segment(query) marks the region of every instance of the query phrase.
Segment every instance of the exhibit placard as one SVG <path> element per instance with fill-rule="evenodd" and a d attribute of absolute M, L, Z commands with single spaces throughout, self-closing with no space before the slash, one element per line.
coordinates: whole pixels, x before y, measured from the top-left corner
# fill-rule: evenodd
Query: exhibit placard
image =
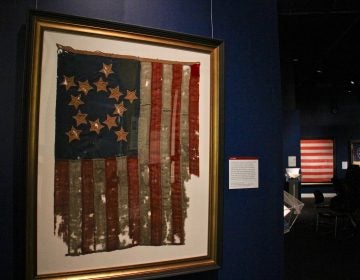
<path fill-rule="evenodd" d="M 259 161 L 257 157 L 231 157 L 229 160 L 229 189 L 237 189 L 258 188 L 259 186 Z"/>

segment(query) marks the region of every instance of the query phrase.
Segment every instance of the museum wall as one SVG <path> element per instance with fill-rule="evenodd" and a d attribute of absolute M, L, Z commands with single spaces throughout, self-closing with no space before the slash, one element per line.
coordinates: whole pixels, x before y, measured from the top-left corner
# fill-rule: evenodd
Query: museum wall
<path fill-rule="evenodd" d="M 301 138 L 330 138 L 335 140 L 335 176 L 340 179 L 345 177 L 346 170 L 342 168 L 342 162 L 347 161 L 350 165 L 350 141 L 360 139 L 360 130 L 359 132 L 360 119 L 357 113 L 360 109 L 360 106 L 356 96 L 347 96 L 338 102 L 336 107 L 336 111 L 332 110 L 333 105 L 324 102 L 316 106 L 311 106 L 311 100 L 308 107 L 288 110 L 284 110 L 283 135 L 284 145 L 283 158 L 283 168 L 286 168 L 288 163 L 287 158 L 290 154 L 297 156 L 297 166 L 300 167 L 299 143 Z M 308 189 L 312 191 L 313 187 Z M 327 191 L 333 189 L 329 188 Z"/>
<path fill-rule="evenodd" d="M 299 167 L 300 165 L 300 151 L 299 147 L 301 130 L 300 129 L 300 112 L 296 110 L 292 110 L 288 111 L 284 110 L 283 113 L 283 170 L 285 175 L 285 170 L 288 166 L 288 156 L 296 156 L 296 166 Z M 285 176 L 284 179 L 285 181 Z"/>
<path fill-rule="evenodd" d="M 213 0 L 211 9 L 211 1 L 199 0 L 195 1 L 185 0 L 121 0 L 88 1 L 48 0 L 24 0 L 2 3 L 0 26 L 0 33 L 2 37 L 0 73 L 2 83 L 0 108 L 0 120 L 3 133 L 0 164 L 1 241 L 2 247 L 1 253 L 2 279 L 22 279 L 25 234 L 23 230 L 26 212 L 24 198 L 26 194 L 23 182 L 23 156 L 21 151 L 24 109 L 22 96 L 24 72 L 25 32 L 24 26 L 28 8 L 138 25 L 209 37 L 212 37 L 211 18 L 211 10 L 213 22 L 213 37 L 225 41 L 224 72 L 224 156 L 222 161 L 224 177 L 220 186 L 223 190 L 223 214 L 222 263 L 220 271 L 206 272 L 175 277 L 171 279 L 219 279 L 223 280 L 236 279 L 283 279 L 283 230 L 282 207 L 283 195 L 282 120 L 277 25 L 276 0 L 251 1 L 247 0 L 227 1 Z M 259 158 L 259 189 L 228 190 L 228 158 L 232 156 L 255 156 Z"/>

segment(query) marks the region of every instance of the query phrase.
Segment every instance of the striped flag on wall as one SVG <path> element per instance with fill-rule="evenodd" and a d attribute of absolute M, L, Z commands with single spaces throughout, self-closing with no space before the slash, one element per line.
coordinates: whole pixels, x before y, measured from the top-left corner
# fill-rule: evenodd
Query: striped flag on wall
<path fill-rule="evenodd" d="M 180 245 L 185 243 L 185 235 L 184 224 L 188 202 L 183 184 L 193 175 L 199 176 L 199 63 L 174 63 L 127 57 L 96 52 L 78 51 L 68 47 L 58 46 L 58 69 L 55 140 L 54 231 L 68 246 L 68 255 L 77 255 L 103 251 L 111 251 L 139 245 Z"/>
<path fill-rule="evenodd" d="M 302 182 L 307 183 L 326 183 L 331 182 L 334 175 L 334 167 L 333 140 L 329 139 L 307 139 L 305 140 L 301 140 L 300 145 Z"/>

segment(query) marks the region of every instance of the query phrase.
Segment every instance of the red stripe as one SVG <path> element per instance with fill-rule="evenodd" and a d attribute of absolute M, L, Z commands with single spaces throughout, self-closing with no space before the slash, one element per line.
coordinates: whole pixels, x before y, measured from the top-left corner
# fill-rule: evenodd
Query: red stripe
<path fill-rule="evenodd" d="M 333 140 L 325 139 L 310 139 L 308 140 L 304 139 L 300 141 L 300 143 L 304 143 L 308 144 L 315 143 L 317 144 L 322 143 L 327 143 L 325 144 L 333 143 Z"/>
<path fill-rule="evenodd" d="M 301 159 L 301 163 L 318 163 L 316 162 L 322 163 L 327 162 L 332 164 L 333 163 L 333 159 Z"/>
<path fill-rule="evenodd" d="M 301 168 L 302 170 L 309 169 L 324 169 L 333 168 L 333 166 L 331 165 L 318 165 L 316 166 L 304 166 Z"/>
<path fill-rule="evenodd" d="M 199 176 L 199 88 L 200 68 L 200 64 L 191 65 L 191 73 L 189 85 L 189 168 L 190 174 L 195 174 L 193 175 Z"/>
<path fill-rule="evenodd" d="M 181 91 L 182 69 L 182 65 L 173 65 L 172 97 L 172 111 L 171 118 L 172 116 L 171 125 L 172 123 L 171 131 L 173 135 L 171 137 L 171 151 L 172 149 L 171 158 L 172 171 L 174 177 L 171 183 L 171 192 L 172 214 L 172 243 L 175 243 L 175 237 L 177 237 L 176 244 L 183 244 L 184 242 L 183 222 L 182 203 L 182 188 L 181 181 L 180 158 L 180 122 L 181 100 Z"/>
<path fill-rule="evenodd" d="M 318 157 L 325 156 L 333 156 L 333 153 L 324 153 L 308 152 L 303 152 L 302 151 L 301 156 L 320 156 Z"/>
<path fill-rule="evenodd" d="M 132 240 L 134 246 L 135 245 L 139 244 L 140 236 L 140 219 L 139 196 L 139 190 L 138 167 L 138 158 L 135 156 L 128 156 L 127 159 L 128 183 L 128 192 L 129 214 L 129 235 Z"/>
<path fill-rule="evenodd" d="M 151 245 L 155 245 L 158 246 L 162 244 L 162 240 L 161 236 L 162 232 L 162 210 L 161 197 L 162 197 L 160 181 L 160 176 L 156 175 L 160 173 L 161 169 L 160 164 L 149 164 L 150 178 L 149 178 L 151 189 L 150 193 L 151 201 L 150 199 L 151 217 Z"/>
<path fill-rule="evenodd" d="M 162 98 L 161 93 L 162 83 L 162 64 L 158 63 L 152 63 L 151 107 L 150 128 L 149 161 L 149 170 L 150 192 L 151 224 L 151 245 L 161 245 L 162 241 L 162 204 L 161 181 L 160 143 L 161 120 Z"/>
<path fill-rule="evenodd" d="M 106 194 L 105 192 L 106 200 L 106 219 L 107 223 L 106 227 L 107 231 L 106 250 L 109 251 L 115 250 L 119 248 L 118 229 L 118 190 L 117 163 L 115 158 L 105 159 L 105 167 L 106 189 Z"/>
<path fill-rule="evenodd" d="M 69 211 L 69 187 L 70 189 L 69 180 L 69 164 L 67 160 L 55 160 L 54 197 L 54 232 L 56 228 L 56 218 L 58 215 L 62 219 L 58 226 L 58 230 L 56 234 L 61 237 L 63 241 L 67 244 L 69 244 L 68 235 Z"/>
<path fill-rule="evenodd" d="M 256 157 L 230 157 L 229 160 L 257 160 L 260 158 Z"/>
<path fill-rule="evenodd" d="M 331 175 L 332 177 L 333 173 L 334 172 L 309 172 L 305 170 L 305 172 L 303 169 L 302 175 Z"/>
<path fill-rule="evenodd" d="M 94 249 L 94 229 L 95 231 L 94 222 L 94 189 L 93 168 L 93 164 L 92 160 L 82 160 L 81 168 L 82 184 L 82 253 L 91 253 Z"/>

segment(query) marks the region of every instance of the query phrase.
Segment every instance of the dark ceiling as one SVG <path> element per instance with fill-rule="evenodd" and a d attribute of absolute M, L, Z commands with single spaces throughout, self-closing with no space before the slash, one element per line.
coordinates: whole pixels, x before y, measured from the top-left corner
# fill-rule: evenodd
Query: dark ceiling
<path fill-rule="evenodd" d="M 360 103 L 360 0 L 278 0 L 279 20 L 279 35 L 283 88 L 295 92 L 296 107 L 300 109 L 311 106 L 316 107 L 325 100 L 334 105 L 346 99 Z M 351 100 L 346 96 L 352 95 Z"/>

